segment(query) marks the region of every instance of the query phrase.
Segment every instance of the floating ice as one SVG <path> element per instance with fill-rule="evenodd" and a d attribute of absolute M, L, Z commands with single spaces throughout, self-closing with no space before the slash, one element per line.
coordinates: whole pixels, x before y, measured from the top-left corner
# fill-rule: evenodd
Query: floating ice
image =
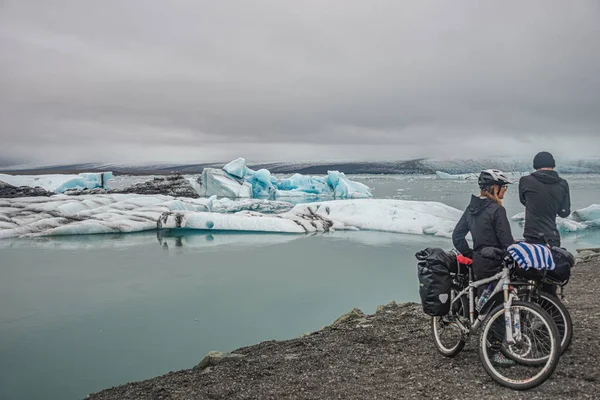
<path fill-rule="evenodd" d="M 415 201 L 388 199 L 359 199 L 355 200 L 338 200 L 296 205 L 288 214 L 317 214 L 356 228 L 360 230 L 369 230 L 413 234 L 426 234 L 439 236 L 450 237 L 457 222 L 462 215 L 462 211 L 438 202 Z"/>
<path fill-rule="evenodd" d="M 295 174 L 288 178 L 278 179 L 265 169 L 254 171 L 247 167 L 243 158 L 239 158 L 225 165 L 222 171 L 217 169 L 205 168 L 201 178 L 202 186 L 198 193 L 203 196 L 209 196 L 213 195 L 236 198 L 246 197 L 261 198 L 294 197 L 307 198 L 336 198 L 340 199 L 373 197 L 367 185 L 348 179 L 343 173 L 336 171 L 329 171 L 327 176 L 323 177 L 309 176 Z"/>
<path fill-rule="evenodd" d="M 238 158 L 232 161 L 224 166 L 223 169 L 224 171 L 233 176 L 239 178 L 243 178 L 247 175 L 254 173 L 254 171 L 250 169 L 246 166 L 246 162 L 244 158 Z"/>
<path fill-rule="evenodd" d="M 600 204 L 595 204 L 575 211 L 568 218 L 556 217 L 556 223 L 558 231 L 567 232 L 576 232 L 587 229 L 591 227 L 600 227 Z M 525 220 L 525 212 L 521 212 L 510 218 L 520 224 L 518 225 L 523 225 Z"/>
<path fill-rule="evenodd" d="M 313 177 L 295 173 L 291 177 L 279 180 L 277 185 L 279 192 L 298 192 L 320 196 L 332 196 L 331 187 L 326 179 L 318 177 Z M 282 193 L 278 193 L 278 195 L 285 195 Z"/>
<path fill-rule="evenodd" d="M 108 182 L 112 177 L 112 172 L 101 172 L 99 173 L 82 173 L 77 175 L 71 174 L 35 175 L 14 175 L 0 174 L 0 180 L 14 186 L 19 186 L 40 187 L 48 191 L 58 193 L 62 193 L 67 190 L 78 190 L 100 188 L 109 189 Z"/>
<path fill-rule="evenodd" d="M 278 181 L 274 178 L 273 178 L 268 170 L 264 169 L 261 169 L 248 176 L 247 180 L 252 186 L 252 197 L 256 198 L 267 197 L 265 198 L 274 197 L 276 190 L 274 186 Z"/>
<path fill-rule="evenodd" d="M 163 213 L 184 212 L 211 212 L 215 214 L 248 210 L 255 211 L 263 211 L 262 215 L 289 210 L 293 205 L 284 202 L 250 199 L 235 202 L 229 199 L 216 200 L 203 198 L 193 199 L 156 195 L 114 194 L 75 196 L 58 195 L 50 197 L 37 197 L 6 199 L 0 199 L 0 238 L 42 235 L 69 235 L 103 233 L 125 233 L 152 230 L 157 229 L 157 222 Z"/>
<path fill-rule="evenodd" d="M 440 171 L 436 171 L 436 178 L 440 180 L 478 180 L 479 173 L 451 174 L 444 172 Z M 509 179 L 513 181 L 517 181 L 520 177 L 530 174 L 527 172 L 517 172 L 514 171 L 510 172 L 505 172 L 505 174 Z"/>
<path fill-rule="evenodd" d="M 334 197 L 342 199 L 353 198 L 358 198 L 373 197 L 368 187 L 362 183 L 349 180 L 345 175 L 346 174 L 336 171 L 328 171 L 328 182 L 330 186 L 334 188 Z"/>
<path fill-rule="evenodd" d="M 75 196 L 58 195 L 48 198 L 30 198 L 0 199 L 0 238 L 108 233 L 125 233 L 152 230 L 159 228 L 190 229 L 210 231 L 267 232 L 290 233 L 323 232 L 334 230 L 372 230 L 389 232 L 436 235 L 449 237 L 462 212 L 441 203 L 394 200 L 376 200 L 368 199 L 328 201 L 297 205 L 291 209 L 289 203 L 255 199 L 239 201 L 210 198 L 189 199 L 158 195 L 111 194 Z M 225 213 L 216 211 L 238 211 L 234 213 Z"/>
<path fill-rule="evenodd" d="M 574 211 L 571 216 L 573 220 L 584 223 L 589 226 L 600 227 L 600 204 L 594 204 L 584 208 Z"/>
<path fill-rule="evenodd" d="M 199 194 L 202 196 L 210 196 L 215 195 L 220 197 L 241 198 L 248 198 L 252 197 L 252 185 L 241 178 L 237 178 L 222 170 L 211 168 L 205 168 L 201 175 L 201 186 Z"/>
<path fill-rule="evenodd" d="M 477 179 L 478 175 L 473 173 L 459 174 L 450 174 L 445 172 L 439 171 L 435 172 L 437 179 L 444 180 L 468 180 Z"/>

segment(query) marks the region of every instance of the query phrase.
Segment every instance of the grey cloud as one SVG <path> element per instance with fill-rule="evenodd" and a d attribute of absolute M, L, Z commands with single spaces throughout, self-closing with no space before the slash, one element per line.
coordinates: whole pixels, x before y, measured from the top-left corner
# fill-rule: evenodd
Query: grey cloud
<path fill-rule="evenodd" d="M 530 154 L 540 147 L 571 155 L 597 155 L 600 151 L 600 54 L 597 43 L 600 33 L 600 4 L 592 0 L 570 4 L 560 1 L 422 1 L 416 2 L 306 1 L 295 3 L 275 1 L 56 1 L 51 3 L 41 1 L 3 1 L 0 16 L 0 133 L 3 144 L 0 158 L 19 157 L 48 162 L 104 160 L 117 161 L 167 161 L 186 159 L 199 162 L 242 156 L 258 159 L 361 159 L 428 157 L 468 152 L 479 155 Z"/>

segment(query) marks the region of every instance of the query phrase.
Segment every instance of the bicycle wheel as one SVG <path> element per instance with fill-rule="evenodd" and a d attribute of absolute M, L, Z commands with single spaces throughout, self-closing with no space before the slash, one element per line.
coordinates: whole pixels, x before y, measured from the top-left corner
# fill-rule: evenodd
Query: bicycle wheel
<path fill-rule="evenodd" d="M 466 301 L 463 297 L 452 306 L 448 315 L 440 317 L 434 316 L 431 321 L 434 343 L 438 351 L 443 355 L 451 358 L 456 356 L 463 348 L 466 342 L 462 331 L 455 321 L 461 316 L 468 315 L 465 305 Z M 450 300 L 454 299 L 460 291 L 456 288 L 452 286 Z"/>
<path fill-rule="evenodd" d="M 544 311 L 546 311 L 555 323 L 557 327 L 561 340 L 561 354 L 565 352 L 571 344 L 573 332 L 573 326 L 571 317 L 569 312 L 562 302 L 557 297 L 547 293 L 541 292 L 535 302 L 540 305 Z"/>
<path fill-rule="evenodd" d="M 493 309 L 483 323 L 479 339 L 479 354 L 483 367 L 493 380 L 506 387 L 517 390 L 525 390 L 538 386 L 551 376 L 555 369 L 559 360 L 560 352 L 560 339 L 557 328 L 552 319 L 540 306 L 534 303 L 518 301 L 513 301 L 509 311 L 513 317 L 513 333 L 514 331 L 514 317 L 518 316 L 520 320 L 520 338 L 515 337 L 516 343 L 509 344 L 506 339 L 504 305 L 499 305 Z M 500 354 L 509 354 L 508 362 L 502 362 Z"/>

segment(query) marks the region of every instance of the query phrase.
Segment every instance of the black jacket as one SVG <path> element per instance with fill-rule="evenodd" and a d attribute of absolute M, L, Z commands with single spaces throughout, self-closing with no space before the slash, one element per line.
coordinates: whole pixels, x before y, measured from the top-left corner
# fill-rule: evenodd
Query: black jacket
<path fill-rule="evenodd" d="M 493 247 L 505 249 L 509 246 L 514 243 L 509 221 L 504 207 L 491 200 L 472 196 L 471 201 L 455 228 L 452 237 L 455 248 L 462 254 L 473 258 L 473 266 L 476 279 L 481 279 L 494 275 L 499 269 L 501 265 L 500 261 L 489 260 L 482 257 L 480 253 L 484 247 Z M 471 250 L 465 237 L 471 231 L 473 242 L 473 250 Z"/>
<path fill-rule="evenodd" d="M 536 242 L 541 242 L 539 238 L 539 233 L 543 233 L 550 244 L 554 246 L 560 246 L 560 236 L 556 224 L 556 216 L 567 217 L 570 213 L 570 196 L 568 183 L 564 179 L 560 178 L 557 172 L 553 170 L 539 170 L 529 175 L 521 178 L 519 184 L 519 197 L 521 202 L 525 207 L 525 219 L 524 236 L 527 241 Z"/>

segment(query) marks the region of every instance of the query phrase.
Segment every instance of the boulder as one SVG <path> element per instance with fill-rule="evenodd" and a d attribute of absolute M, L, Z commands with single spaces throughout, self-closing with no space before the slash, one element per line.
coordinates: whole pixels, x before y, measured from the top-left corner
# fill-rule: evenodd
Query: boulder
<path fill-rule="evenodd" d="M 577 254 L 576 261 L 577 263 L 586 261 L 598 258 L 600 258 L 600 248 L 585 248 L 583 249 L 577 249 Z"/>
<path fill-rule="evenodd" d="M 225 362 L 238 359 L 245 357 L 244 355 L 232 353 L 227 353 L 216 351 L 211 351 L 196 365 L 195 369 L 203 370 L 204 369 Z"/>
<path fill-rule="evenodd" d="M 332 327 L 352 321 L 364 322 L 366 320 L 366 316 L 360 309 L 356 308 L 352 309 L 352 310 L 336 319 L 331 325 Z"/>

